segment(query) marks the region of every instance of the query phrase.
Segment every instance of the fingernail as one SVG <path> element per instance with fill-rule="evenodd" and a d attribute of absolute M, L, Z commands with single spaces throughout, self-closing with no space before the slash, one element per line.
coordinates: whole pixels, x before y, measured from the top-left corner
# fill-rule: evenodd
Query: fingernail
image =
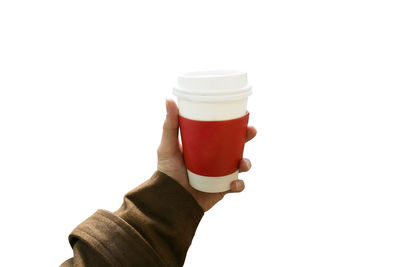
<path fill-rule="evenodd" d="M 243 181 L 237 181 L 236 184 L 237 191 L 239 191 L 239 192 L 243 190 L 244 189 L 244 185 Z"/>
<path fill-rule="evenodd" d="M 245 159 L 247 167 L 249 168 L 247 169 L 250 169 L 252 165 L 251 164 L 251 163 L 249 159 Z"/>

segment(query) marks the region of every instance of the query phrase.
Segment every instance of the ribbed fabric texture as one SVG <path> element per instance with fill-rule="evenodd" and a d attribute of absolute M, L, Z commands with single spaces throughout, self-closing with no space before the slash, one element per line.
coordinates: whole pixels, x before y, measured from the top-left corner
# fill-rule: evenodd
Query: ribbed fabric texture
<path fill-rule="evenodd" d="M 94 266 L 98 267 L 105 266 L 183 266 L 187 251 L 190 245 L 198 225 L 204 213 L 202 209 L 188 191 L 170 177 L 157 170 L 150 179 L 125 195 L 121 208 L 114 213 L 103 210 L 98 211 L 75 228 L 69 236 L 69 240 L 75 256 L 63 263 L 61 267 L 76 266 Z"/>

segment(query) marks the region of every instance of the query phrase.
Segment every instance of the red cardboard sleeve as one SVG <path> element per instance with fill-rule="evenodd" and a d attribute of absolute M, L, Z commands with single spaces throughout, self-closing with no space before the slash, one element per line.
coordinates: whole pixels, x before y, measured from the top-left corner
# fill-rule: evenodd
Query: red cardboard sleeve
<path fill-rule="evenodd" d="M 236 119 L 221 121 L 203 121 L 191 120 L 185 117 L 179 116 L 180 127 L 184 158 L 187 169 L 194 173 L 199 175 L 215 177 L 228 175 L 234 172 L 238 169 L 241 158 L 242 159 L 249 117 L 249 112 L 244 116 Z"/>

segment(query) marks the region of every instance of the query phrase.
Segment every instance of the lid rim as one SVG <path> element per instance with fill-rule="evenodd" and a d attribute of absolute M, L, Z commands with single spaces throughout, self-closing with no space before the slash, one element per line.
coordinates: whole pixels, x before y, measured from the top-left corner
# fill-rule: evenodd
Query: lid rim
<path fill-rule="evenodd" d="M 186 90 L 178 85 L 173 87 L 174 91 L 180 92 L 184 94 L 193 95 L 210 96 L 235 95 L 233 94 L 243 93 L 249 91 L 251 91 L 252 87 L 251 85 L 248 85 L 244 87 L 240 88 L 236 90 L 226 91 L 192 91 Z"/>
<path fill-rule="evenodd" d="M 174 86 L 173 94 L 181 98 L 193 101 L 208 102 L 217 102 L 232 101 L 242 99 L 247 97 L 251 95 L 252 91 L 251 86 L 247 86 L 247 90 L 243 90 L 234 92 L 234 94 L 192 94 L 188 93 L 185 91 L 178 90 Z"/>
<path fill-rule="evenodd" d="M 247 72 L 231 69 L 233 70 L 219 70 L 203 71 L 199 71 L 187 72 L 182 74 L 178 76 L 178 78 L 189 79 L 200 79 L 219 78 L 219 77 L 223 78 L 231 76 L 238 76 L 242 75 L 247 76 Z"/>

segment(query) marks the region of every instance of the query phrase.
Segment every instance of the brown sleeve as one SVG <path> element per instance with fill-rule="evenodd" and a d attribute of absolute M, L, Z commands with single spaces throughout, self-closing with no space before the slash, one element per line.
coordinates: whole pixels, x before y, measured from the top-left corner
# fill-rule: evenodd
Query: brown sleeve
<path fill-rule="evenodd" d="M 113 213 L 103 210 L 99 210 L 94 214 L 74 229 L 69 238 L 75 256 L 63 263 L 61 267 L 74 266 L 178 266 L 183 265 L 187 251 L 190 245 L 198 225 L 204 213 L 202 209 L 188 191 L 170 177 L 157 170 L 149 180 L 125 195 L 123 204 L 120 209 Z"/>

